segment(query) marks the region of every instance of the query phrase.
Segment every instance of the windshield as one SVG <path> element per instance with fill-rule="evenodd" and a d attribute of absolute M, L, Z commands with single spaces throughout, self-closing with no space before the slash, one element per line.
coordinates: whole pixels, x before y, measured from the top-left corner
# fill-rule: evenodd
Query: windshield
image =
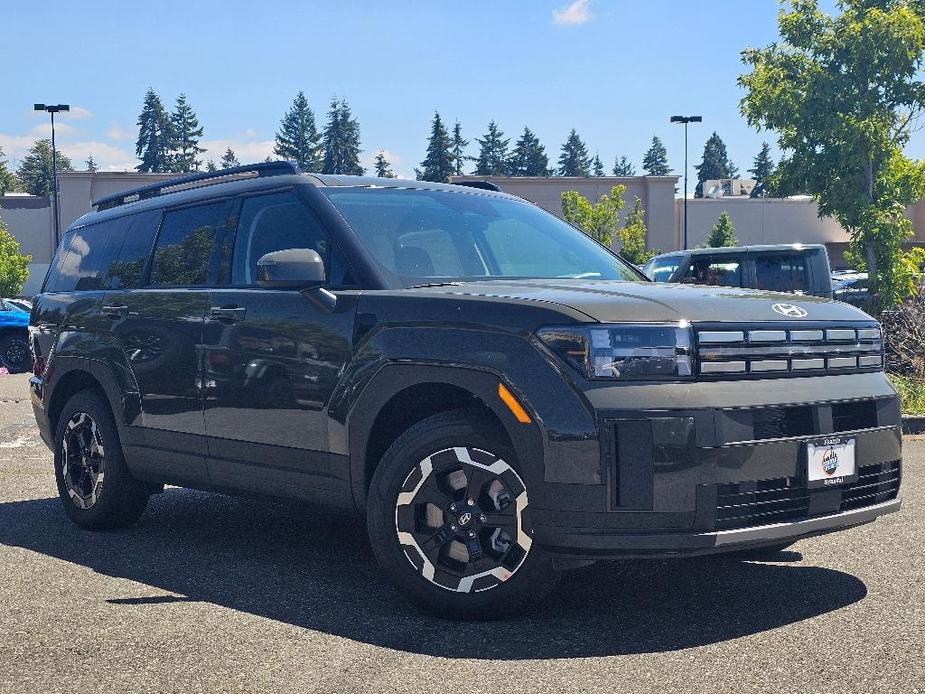
<path fill-rule="evenodd" d="M 556 217 L 528 203 L 485 195 L 424 190 L 377 188 L 330 188 L 320 189 L 344 217 L 386 274 L 396 285 L 404 287 L 450 281 L 492 278 L 545 278 L 602 279 L 640 281 L 641 277 L 624 262 L 582 233 Z"/>
<path fill-rule="evenodd" d="M 667 282 L 676 271 L 683 256 L 669 256 L 660 258 L 653 258 L 644 266 L 643 271 L 646 276 L 650 279 L 657 282 Z"/>

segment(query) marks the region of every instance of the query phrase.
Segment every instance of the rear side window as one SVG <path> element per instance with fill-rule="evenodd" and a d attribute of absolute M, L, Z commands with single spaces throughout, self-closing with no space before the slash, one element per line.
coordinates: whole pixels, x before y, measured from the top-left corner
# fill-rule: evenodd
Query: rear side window
<path fill-rule="evenodd" d="M 742 287 L 742 273 L 740 259 L 733 257 L 695 257 L 691 261 L 682 281 L 686 283 L 717 286 Z"/>
<path fill-rule="evenodd" d="M 227 225 L 228 201 L 218 202 L 168 211 L 164 215 L 154 252 L 151 269 L 150 285 L 158 287 L 204 285 L 208 283 L 210 266 L 216 246 L 223 243 Z"/>
<path fill-rule="evenodd" d="M 113 241 L 119 248 L 105 272 L 108 287 L 114 289 L 136 288 L 140 286 L 144 269 L 161 216 L 161 210 L 140 213 L 134 216 L 126 234 L 120 239 L 114 237 Z"/>
<path fill-rule="evenodd" d="M 55 270 L 49 277 L 45 291 L 84 291 L 104 289 L 108 288 L 109 278 L 107 274 L 109 267 L 117 260 L 120 247 L 132 222 L 132 216 L 126 216 L 73 229 L 66 233 L 59 251 L 60 259 Z"/>
<path fill-rule="evenodd" d="M 806 255 L 801 253 L 786 253 L 782 254 L 755 254 L 756 288 L 782 292 L 795 292 L 804 293 L 810 291 L 807 267 L 808 259 Z"/>

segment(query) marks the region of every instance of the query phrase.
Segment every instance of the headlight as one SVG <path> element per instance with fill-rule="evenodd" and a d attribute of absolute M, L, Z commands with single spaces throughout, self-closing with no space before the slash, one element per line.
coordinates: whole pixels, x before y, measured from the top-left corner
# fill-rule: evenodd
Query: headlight
<path fill-rule="evenodd" d="M 691 330 L 685 324 L 663 325 L 627 324 L 623 325 L 596 325 L 541 328 L 537 333 L 538 338 L 553 352 L 588 378 L 625 380 L 688 379 L 692 377 L 691 349 Z"/>

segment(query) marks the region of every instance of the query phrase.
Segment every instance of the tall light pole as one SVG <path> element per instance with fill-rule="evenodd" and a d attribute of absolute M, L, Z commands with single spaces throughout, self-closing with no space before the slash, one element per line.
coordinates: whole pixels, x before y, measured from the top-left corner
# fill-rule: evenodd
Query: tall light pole
<path fill-rule="evenodd" d="M 52 165 L 53 209 L 55 250 L 57 249 L 60 234 L 59 227 L 58 179 L 57 174 L 56 151 L 54 121 L 55 113 L 69 111 L 69 105 L 65 104 L 49 105 L 36 103 L 34 106 L 34 111 L 44 111 L 49 113 L 51 117 L 51 131 Z"/>
<path fill-rule="evenodd" d="M 688 246 L 688 217 L 687 208 L 688 186 L 688 124 L 694 122 L 702 122 L 702 116 L 687 116 L 675 115 L 670 118 L 671 124 L 684 124 L 684 187 L 683 210 L 683 246 L 685 250 Z"/>

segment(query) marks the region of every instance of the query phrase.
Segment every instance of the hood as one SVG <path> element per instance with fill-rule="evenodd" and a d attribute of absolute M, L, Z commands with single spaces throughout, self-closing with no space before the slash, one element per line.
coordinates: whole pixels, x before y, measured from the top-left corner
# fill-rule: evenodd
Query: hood
<path fill-rule="evenodd" d="M 684 320 L 699 322 L 849 321 L 872 320 L 866 313 L 850 305 L 827 298 L 724 287 L 665 283 L 598 280 L 553 279 L 549 280 L 497 280 L 469 282 L 409 289 L 405 292 L 432 295 L 451 295 L 494 298 L 568 306 L 599 322 L 670 322 Z M 775 304 L 793 304 L 805 311 L 805 316 L 784 315 L 773 308 Z"/>

